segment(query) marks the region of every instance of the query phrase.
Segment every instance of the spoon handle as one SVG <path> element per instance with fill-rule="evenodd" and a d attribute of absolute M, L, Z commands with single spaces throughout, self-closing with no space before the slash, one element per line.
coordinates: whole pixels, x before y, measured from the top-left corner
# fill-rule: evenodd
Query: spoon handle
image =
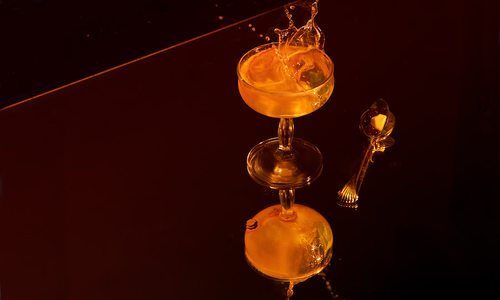
<path fill-rule="evenodd" d="M 371 138 L 369 143 L 365 151 L 358 171 L 356 176 L 355 183 L 355 187 L 356 195 L 360 196 L 359 195 L 359 192 L 368 168 L 370 164 L 371 161 L 372 163 L 373 154 L 376 152 L 374 144 L 374 138 Z"/>

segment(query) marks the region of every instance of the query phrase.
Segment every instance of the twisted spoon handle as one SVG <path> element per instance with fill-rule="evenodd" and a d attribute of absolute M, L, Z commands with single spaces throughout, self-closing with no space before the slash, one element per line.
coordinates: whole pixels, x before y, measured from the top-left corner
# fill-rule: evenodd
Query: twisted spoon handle
<path fill-rule="evenodd" d="M 337 203 L 339 206 L 351 208 L 358 208 L 359 192 L 368 168 L 370 163 L 372 160 L 374 152 L 376 152 L 376 148 L 374 145 L 373 140 L 371 140 L 365 150 L 358 170 L 344 186 L 338 193 L 339 199 Z"/>
<path fill-rule="evenodd" d="M 374 144 L 374 140 L 375 139 L 371 138 L 368 146 L 367 146 L 365 151 L 358 171 L 355 178 L 354 187 L 355 185 L 356 198 L 358 198 L 360 189 L 369 166 L 372 161 L 373 155 L 376 151 Z"/>

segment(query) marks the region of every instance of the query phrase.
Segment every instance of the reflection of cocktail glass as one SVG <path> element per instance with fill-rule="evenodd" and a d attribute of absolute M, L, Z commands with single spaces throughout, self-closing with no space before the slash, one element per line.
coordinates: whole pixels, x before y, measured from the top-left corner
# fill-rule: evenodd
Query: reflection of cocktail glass
<path fill-rule="evenodd" d="M 274 43 L 259 46 L 251 50 L 242 57 L 237 67 L 239 92 L 243 99 L 252 109 L 266 116 L 280 118 L 277 138 L 271 138 L 260 143 L 251 150 L 247 158 L 247 167 L 250 175 L 257 183 L 273 188 L 298 188 L 309 184 L 319 176 L 322 170 L 322 153 L 312 144 L 299 138 L 293 138 L 294 132 L 293 118 L 299 117 L 310 113 L 318 109 L 328 100 L 334 88 L 333 62 L 323 51 L 316 47 L 280 46 Z"/>
<path fill-rule="evenodd" d="M 293 286 L 321 272 L 329 263 L 332 255 L 333 237 L 331 228 L 325 218 L 315 210 L 306 206 L 294 204 L 295 189 L 284 189 L 279 191 L 280 200 L 281 204 L 268 207 L 256 214 L 252 219 L 248 220 L 245 233 L 245 253 L 247 260 L 252 267 L 260 273 L 274 280 L 289 282 L 288 297 L 293 294 Z"/>

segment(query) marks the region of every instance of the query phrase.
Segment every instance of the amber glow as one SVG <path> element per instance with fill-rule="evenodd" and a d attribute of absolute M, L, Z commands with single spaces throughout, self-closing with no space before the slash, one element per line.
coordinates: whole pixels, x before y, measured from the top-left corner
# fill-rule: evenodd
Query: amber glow
<path fill-rule="evenodd" d="M 284 60 L 280 56 L 274 44 L 269 44 L 253 50 L 243 57 L 239 65 L 238 73 L 239 77 L 238 85 L 240 93 L 245 102 L 254 110 L 267 116 L 281 118 L 289 118 L 302 116 L 310 113 L 321 107 L 329 98 L 333 90 L 334 81 L 333 76 L 333 63 L 323 51 L 317 48 L 288 46 L 280 50 L 288 59 Z"/>
<path fill-rule="evenodd" d="M 331 229 L 327 221 L 316 211 L 306 206 L 295 204 L 293 209 L 297 217 L 287 221 L 281 218 L 280 213 L 282 209 L 280 205 L 271 206 L 258 213 L 252 220 L 251 227 L 247 227 L 245 238 L 246 257 L 249 263 L 259 272 L 274 279 L 286 281 L 300 282 L 320 272 L 330 261 L 333 242 L 333 237 Z"/>

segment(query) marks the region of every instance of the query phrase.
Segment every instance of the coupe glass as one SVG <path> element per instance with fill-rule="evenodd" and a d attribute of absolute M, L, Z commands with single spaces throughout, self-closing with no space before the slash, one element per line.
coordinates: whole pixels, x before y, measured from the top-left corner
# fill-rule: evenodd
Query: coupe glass
<path fill-rule="evenodd" d="M 250 151 L 247 157 L 247 166 L 250 176 L 259 184 L 276 189 L 289 188 L 298 188 L 308 185 L 320 175 L 322 170 L 322 155 L 318 148 L 306 141 L 298 138 L 294 138 L 294 128 L 293 119 L 310 113 L 318 109 L 329 99 L 334 87 L 334 66 L 332 60 L 320 49 L 313 47 L 303 47 L 295 46 L 281 47 L 276 43 L 269 43 L 257 47 L 249 51 L 240 59 L 237 68 L 239 92 L 246 104 L 259 113 L 270 117 L 279 118 L 278 137 L 272 138 L 259 143 Z"/>

